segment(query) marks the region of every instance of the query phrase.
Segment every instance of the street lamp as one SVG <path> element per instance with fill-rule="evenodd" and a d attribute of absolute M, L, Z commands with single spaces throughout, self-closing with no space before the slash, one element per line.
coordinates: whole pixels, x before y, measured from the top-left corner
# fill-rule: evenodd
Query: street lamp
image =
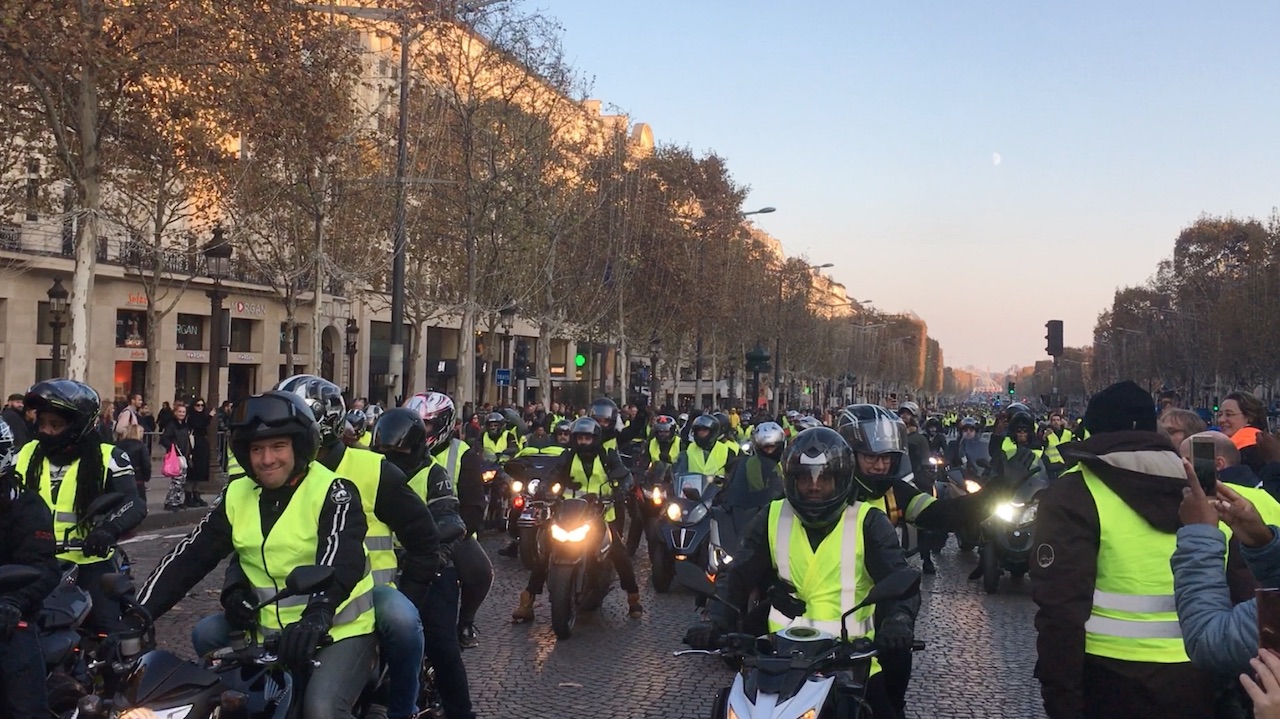
<path fill-rule="evenodd" d="M 736 353 L 731 353 L 728 358 L 729 374 L 729 388 L 728 403 L 730 407 L 736 406 L 736 370 L 738 359 Z"/>
<path fill-rule="evenodd" d="M 658 375 L 658 370 L 659 354 L 661 347 L 661 340 L 656 331 L 651 334 L 649 345 L 649 352 L 651 361 L 650 370 L 650 403 L 655 409 L 660 406 L 659 399 L 659 394 L 661 390 L 661 385 Z"/>
<path fill-rule="evenodd" d="M 51 319 L 50 324 L 53 333 L 52 338 L 51 371 L 53 379 L 61 375 L 60 359 L 61 351 L 61 331 L 65 324 L 64 319 L 68 306 L 69 292 L 62 286 L 60 278 L 55 278 L 53 285 L 45 292 L 48 298 Z"/>
<path fill-rule="evenodd" d="M 781 365 L 782 307 L 784 282 L 788 269 L 784 266 L 777 269 L 779 277 L 776 310 L 776 323 L 777 333 L 775 339 L 775 350 L 773 360 L 773 399 L 771 411 L 776 416 L 780 410 Z M 826 269 L 833 267 L 834 263 L 825 263 L 818 265 L 807 265 L 798 271 L 808 272 L 814 270 Z"/>
<path fill-rule="evenodd" d="M 210 321 L 209 362 L 207 384 L 206 408 L 213 412 L 220 404 L 220 369 L 226 365 L 225 349 L 223 345 L 222 304 L 227 295 L 222 289 L 222 281 L 230 276 L 230 261 L 232 254 L 232 246 L 225 238 L 223 229 L 220 224 L 213 227 L 211 241 L 205 246 L 203 253 L 206 263 L 206 275 L 213 280 L 213 288 L 205 291 L 210 300 Z M 226 452 L 218 442 L 218 422 L 212 420 L 209 424 L 209 446 L 219 448 L 219 464 Z"/>
<path fill-rule="evenodd" d="M 777 208 L 771 207 L 764 207 L 757 210 L 740 212 L 742 213 L 739 214 L 743 217 L 760 214 L 767 214 L 775 212 Z"/>
<path fill-rule="evenodd" d="M 355 397 L 355 356 L 357 352 L 359 328 L 357 320 L 353 317 L 349 317 L 346 322 L 345 331 L 345 351 L 348 362 L 348 393 L 353 401 Z"/>

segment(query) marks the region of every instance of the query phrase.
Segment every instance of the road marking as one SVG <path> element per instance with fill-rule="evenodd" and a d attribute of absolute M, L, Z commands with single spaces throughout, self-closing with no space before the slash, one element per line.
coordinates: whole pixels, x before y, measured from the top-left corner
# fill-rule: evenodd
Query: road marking
<path fill-rule="evenodd" d="M 177 538 L 184 537 L 188 533 L 181 533 L 177 534 L 148 534 L 140 535 L 118 542 L 119 545 L 125 545 L 134 543 Z"/>

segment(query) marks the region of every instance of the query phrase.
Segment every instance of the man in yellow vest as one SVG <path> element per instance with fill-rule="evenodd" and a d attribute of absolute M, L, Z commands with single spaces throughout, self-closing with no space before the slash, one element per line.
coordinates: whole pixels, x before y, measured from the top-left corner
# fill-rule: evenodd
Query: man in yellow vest
<path fill-rule="evenodd" d="M 368 450 L 370 445 L 369 421 L 365 411 L 358 409 L 352 409 L 347 411 L 342 429 L 341 438 L 343 443 L 348 446 Z"/>
<path fill-rule="evenodd" d="M 488 414 L 485 426 L 485 432 L 481 438 L 481 449 L 486 453 L 492 453 L 499 462 L 504 462 L 519 451 L 523 444 L 522 440 L 514 428 L 509 428 L 507 418 L 501 412 L 495 411 Z"/>
<path fill-rule="evenodd" d="M 737 457 L 724 443 L 718 441 L 720 434 L 720 423 L 714 415 L 702 414 L 692 420 L 690 435 L 690 442 L 680 454 L 673 468 L 673 475 L 677 477 L 684 474 L 698 474 L 725 477 L 732 476 Z"/>
<path fill-rule="evenodd" d="M 656 418 L 653 427 L 653 435 L 648 444 L 648 452 L 650 463 L 664 463 L 669 465 L 674 464 L 679 457 L 682 450 L 683 444 L 679 437 L 676 419 L 668 415 L 662 415 Z"/>
<path fill-rule="evenodd" d="M 260 635 L 279 634 L 278 654 L 287 667 L 310 672 L 300 714 L 310 719 L 347 719 L 365 684 L 369 670 L 377 659 L 372 576 L 364 543 L 367 526 L 359 488 L 315 461 L 321 434 L 311 409 L 298 395 L 274 391 L 239 402 L 231 419 L 231 448 L 246 476 L 229 482 L 219 501 L 204 519 L 162 559 L 139 591 L 138 600 L 154 619 L 163 616 L 226 557 L 235 554 L 246 581 L 223 588 L 223 614 L 203 620 L 221 625 L 217 644 L 194 647 L 199 655 L 228 644 L 232 630 L 253 630 Z M 333 582 L 325 589 L 310 595 L 288 598 L 253 612 L 257 603 L 274 595 L 295 567 L 321 565 L 333 567 Z M 192 635 L 213 638 L 214 631 L 196 632 Z M 326 636 L 333 642 L 319 649 Z"/>
<path fill-rule="evenodd" d="M 743 609 L 753 588 L 769 584 L 786 589 L 793 597 L 770 591 L 775 606 L 768 608 L 768 631 L 775 632 L 788 626 L 810 626 L 840 637 L 842 614 L 858 604 L 878 580 L 909 567 L 894 529 L 882 511 L 855 499 L 854 456 L 847 442 L 833 429 L 821 427 L 802 431 L 793 438 L 783 459 L 785 498 L 773 501 L 750 525 L 740 553 L 728 569 L 717 578 L 717 594 L 722 601 L 710 603 L 712 623 L 695 626 L 686 633 L 685 642 L 695 647 L 713 647 L 718 634 L 737 631 L 739 614 L 728 608 Z M 912 647 L 919 596 L 858 610 L 848 620 L 849 637 L 873 637 L 881 650 L 908 651 Z M 866 695 L 874 716 L 897 717 L 877 663 L 873 664 Z M 743 630 L 756 634 L 760 627 L 745 626 Z M 878 628 L 873 626 L 876 615 L 882 618 Z"/>
<path fill-rule="evenodd" d="M 1049 414 L 1049 428 L 1044 437 L 1044 458 L 1051 477 L 1055 477 L 1065 469 L 1059 446 L 1075 440 L 1074 434 L 1065 425 L 1065 419 L 1060 411 L 1054 411 Z"/>
<path fill-rule="evenodd" d="M 97 392 L 84 383 L 67 379 L 54 379 L 33 384 L 24 397 L 24 408 L 36 411 L 36 435 L 20 449 L 15 469 L 28 489 L 38 492 L 53 514 L 55 541 L 81 542 L 81 548 L 59 553 L 59 560 L 78 564 L 77 585 L 92 597 L 88 626 L 103 632 L 113 631 L 120 626 L 121 608 L 118 602 L 107 597 L 100 586 L 102 576 L 119 571 L 113 548 L 120 536 L 138 526 L 146 515 L 146 504 L 138 497 L 134 469 L 125 451 L 100 441 L 96 428 L 101 403 Z M 108 520 L 88 533 L 80 524 L 90 518 L 83 515 L 93 500 L 106 493 L 121 493 L 125 498 Z"/>
<path fill-rule="evenodd" d="M 1039 608 L 1036 618 L 1039 680 L 1046 713 L 1050 719 L 1145 717 L 1214 717 L 1214 676 L 1193 666 L 1187 656 L 1176 611 L 1170 558 L 1174 552 L 1186 477 L 1181 457 L 1157 430 L 1153 397 L 1135 383 L 1129 380 L 1109 387 L 1090 398 L 1084 422 L 1091 437 L 1063 448 L 1063 462 L 1073 466 L 1040 494 L 1035 532 L 1037 544 L 1031 566 L 1032 596 Z"/>
<path fill-rule="evenodd" d="M 561 463 L 553 473 L 553 480 L 564 487 L 564 496 L 570 497 L 593 494 L 608 502 L 613 496 L 612 484 L 628 472 L 618 459 L 616 454 L 605 451 L 602 446 L 603 433 L 598 423 L 588 416 L 574 421 L 571 428 L 571 448 L 562 455 Z M 612 525 L 615 508 L 611 502 L 603 518 L 606 525 L 613 534 L 609 557 L 617 572 L 620 586 L 627 593 L 629 617 L 638 619 L 643 613 L 635 572 L 624 543 Z M 535 599 L 542 591 L 547 577 L 547 555 L 541 555 L 539 565 L 533 569 L 526 588 L 521 593 L 518 606 L 512 615 L 513 622 L 533 621 L 533 607 Z"/>
<path fill-rule="evenodd" d="M 320 430 L 320 446 L 316 462 L 358 487 L 368 528 L 364 539 L 375 585 L 373 593 L 377 631 L 382 655 L 388 666 L 388 719 L 405 719 L 415 716 L 423 647 L 423 630 L 419 610 L 439 569 L 440 555 L 437 528 L 424 500 L 409 487 L 407 475 L 382 455 L 344 442 L 345 428 L 350 422 L 352 412 L 346 412 L 341 390 L 335 383 L 313 375 L 298 375 L 282 381 L 275 389 L 299 396 L 312 410 Z M 403 564 L 397 559 L 396 539 L 402 547 Z"/>

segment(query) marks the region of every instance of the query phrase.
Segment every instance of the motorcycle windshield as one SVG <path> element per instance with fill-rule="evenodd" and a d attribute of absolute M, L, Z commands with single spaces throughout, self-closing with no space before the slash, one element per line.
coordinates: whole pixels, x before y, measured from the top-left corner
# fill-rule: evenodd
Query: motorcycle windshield
<path fill-rule="evenodd" d="M 684 474 L 676 478 L 674 490 L 677 495 L 683 496 L 685 488 L 691 488 L 697 491 L 698 496 L 702 496 L 708 486 L 710 486 L 714 478 L 708 475 L 694 474 Z"/>
<path fill-rule="evenodd" d="M 1023 482 L 1014 493 L 1012 500 L 1014 504 L 1025 505 L 1031 503 L 1037 494 L 1048 487 L 1048 483 L 1043 474 L 1044 473 L 1037 473 Z"/>
<path fill-rule="evenodd" d="M 530 457 L 521 458 L 521 462 L 525 468 L 525 475 L 528 480 L 538 479 L 541 480 L 549 480 L 556 465 L 560 459 L 559 457 L 549 456 L 532 456 Z"/>

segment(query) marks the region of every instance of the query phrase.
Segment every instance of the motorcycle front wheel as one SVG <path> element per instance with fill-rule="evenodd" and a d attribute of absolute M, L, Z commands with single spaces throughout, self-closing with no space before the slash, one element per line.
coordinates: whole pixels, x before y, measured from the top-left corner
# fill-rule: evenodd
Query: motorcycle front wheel
<path fill-rule="evenodd" d="M 648 545 L 649 549 L 651 568 L 651 581 L 654 588 L 658 593 L 665 593 L 669 591 L 674 578 L 674 561 L 664 544 L 653 542 Z"/>
<path fill-rule="evenodd" d="M 576 579 L 579 569 L 578 565 L 550 565 L 547 582 L 551 613 L 552 627 L 557 639 L 562 640 L 570 638 L 576 621 L 577 607 L 577 583 Z"/>
<path fill-rule="evenodd" d="M 529 527 L 519 529 L 518 547 L 519 551 L 519 557 L 524 568 L 531 571 L 537 566 L 538 560 L 538 532 L 537 528 Z"/>

